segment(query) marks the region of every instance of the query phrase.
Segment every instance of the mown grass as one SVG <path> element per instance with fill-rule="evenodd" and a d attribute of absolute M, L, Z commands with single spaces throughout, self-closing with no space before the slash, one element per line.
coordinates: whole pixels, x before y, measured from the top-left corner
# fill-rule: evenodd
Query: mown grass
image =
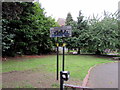
<path fill-rule="evenodd" d="M 19 61 L 21 60 L 16 61 L 18 60 L 12 60 L 6 61 L 2 63 L 2 72 L 20 71 L 28 70 L 30 69 L 32 70 L 37 69 L 41 69 L 47 72 L 51 72 L 55 73 L 56 71 L 56 56 L 54 55 L 52 55 L 47 57 L 41 58 L 34 58 L 23 60 Z M 102 58 L 93 56 L 81 55 L 66 55 L 65 58 L 65 69 L 66 71 L 70 71 L 70 76 L 77 79 L 83 80 L 87 73 L 90 67 L 91 67 L 97 64 L 103 63 L 114 62 L 112 61 L 107 58 Z M 61 69 L 62 63 L 62 56 L 59 57 L 59 61 L 60 67 L 58 68 L 61 68 L 60 70 L 62 70 L 62 67 Z"/>

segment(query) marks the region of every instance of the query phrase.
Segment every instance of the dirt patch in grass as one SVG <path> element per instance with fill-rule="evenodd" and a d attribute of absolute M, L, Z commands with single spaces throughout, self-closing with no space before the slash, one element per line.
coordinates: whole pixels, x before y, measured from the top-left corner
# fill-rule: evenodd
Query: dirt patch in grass
<path fill-rule="evenodd" d="M 54 55 L 24 55 L 22 56 L 9 57 L 6 57 L 2 58 L 2 61 L 14 60 L 18 61 L 19 60 L 23 60 L 35 58 L 43 58 L 52 56 Z"/>
<path fill-rule="evenodd" d="M 48 73 L 43 70 L 33 69 L 35 70 L 20 71 L 14 71 L 10 72 L 2 73 L 2 87 L 5 88 L 59 88 L 59 81 L 56 80 L 56 73 Z M 68 81 L 64 83 L 76 85 L 82 85 L 82 82 L 79 80 L 77 80 L 73 78 L 72 78 Z"/>

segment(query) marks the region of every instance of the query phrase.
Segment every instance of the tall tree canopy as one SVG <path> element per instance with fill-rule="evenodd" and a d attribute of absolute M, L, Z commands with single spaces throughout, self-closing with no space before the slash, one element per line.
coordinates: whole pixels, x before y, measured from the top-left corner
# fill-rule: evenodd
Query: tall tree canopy
<path fill-rule="evenodd" d="M 56 21 L 50 17 L 46 17 L 45 14 L 44 10 L 38 3 L 26 2 L 3 2 L 2 7 L 2 33 L 3 31 L 2 35 L 3 39 L 2 38 L 3 43 L 2 41 L 3 51 L 2 49 L 3 56 L 13 56 L 16 54 L 36 54 L 49 53 L 50 51 L 52 46 L 52 42 L 49 36 L 49 31 L 50 27 L 53 27 L 57 25 Z"/>
<path fill-rule="evenodd" d="M 104 53 L 102 52 L 106 49 L 113 49 L 113 50 L 118 48 L 119 44 L 119 40 L 118 38 L 119 36 L 118 31 L 119 33 L 118 26 L 116 16 L 112 15 L 114 14 L 111 15 L 106 13 L 103 19 L 99 20 L 101 19 L 97 19 L 97 17 L 92 17 L 94 18 L 90 20 L 89 25 L 88 36 L 89 34 L 89 47 L 88 45 L 89 49 L 90 49 L 95 52 L 97 53 L 95 54 L 99 54 Z"/>
<path fill-rule="evenodd" d="M 88 18 L 87 20 L 84 19 L 84 15 L 83 17 L 81 12 L 80 10 L 77 22 L 75 21 L 69 21 L 69 22 L 72 27 L 72 37 L 71 37 L 66 40 L 67 44 L 68 49 L 69 48 L 74 47 L 78 48 L 78 54 L 80 54 L 80 50 L 83 49 L 87 51 L 88 52 L 92 53 L 101 54 L 103 53 L 105 49 L 109 49 L 114 50 L 119 49 L 120 45 L 119 35 L 120 31 L 118 26 L 119 22 L 117 19 L 117 17 L 116 13 L 114 14 L 110 14 L 106 12 L 104 12 L 104 17 L 102 18 L 100 18 L 96 16 L 95 18 L 94 14 L 92 18 Z"/>
<path fill-rule="evenodd" d="M 80 48 L 83 48 L 85 46 L 86 42 L 85 43 L 86 38 L 82 32 L 84 32 L 87 28 L 87 23 L 85 19 L 84 21 L 84 15 L 83 17 L 81 11 L 79 11 L 79 15 L 77 19 L 79 20 L 75 21 L 74 22 L 71 18 L 71 22 L 70 20 L 68 21 L 67 19 L 69 18 L 66 18 L 66 25 L 71 25 L 72 27 L 72 37 L 71 37 L 66 40 L 67 44 L 67 47 L 70 48 L 77 48 L 78 50 L 78 54 L 80 54 Z M 69 13 L 68 14 L 69 16 Z"/>
<path fill-rule="evenodd" d="M 73 20 L 71 13 L 69 13 L 67 14 L 66 23 L 65 21 L 66 25 L 71 25 L 71 23 Z"/>

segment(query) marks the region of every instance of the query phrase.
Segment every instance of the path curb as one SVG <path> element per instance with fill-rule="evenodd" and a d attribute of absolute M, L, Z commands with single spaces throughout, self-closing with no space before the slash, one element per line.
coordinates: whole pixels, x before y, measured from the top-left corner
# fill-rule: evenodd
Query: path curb
<path fill-rule="evenodd" d="M 91 70 L 97 65 L 95 65 L 89 69 L 88 72 L 88 73 L 84 79 L 82 85 L 82 87 L 86 87 L 89 79 Z"/>
<path fill-rule="evenodd" d="M 84 79 L 82 85 L 82 87 L 87 87 L 88 82 L 90 75 L 91 72 L 93 68 L 94 68 L 99 65 L 105 64 L 109 64 L 107 63 L 101 63 L 103 64 L 99 64 L 95 65 L 88 70 L 88 73 Z M 119 61 L 115 61 L 113 62 L 108 62 L 111 63 L 117 63 Z"/>

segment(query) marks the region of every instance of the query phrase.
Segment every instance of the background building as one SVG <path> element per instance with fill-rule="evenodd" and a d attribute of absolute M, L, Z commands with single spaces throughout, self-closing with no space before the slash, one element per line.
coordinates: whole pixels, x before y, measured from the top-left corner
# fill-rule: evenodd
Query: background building
<path fill-rule="evenodd" d="M 65 24 L 65 22 L 66 20 L 62 18 L 59 18 L 57 21 L 60 26 L 66 25 Z"/>

